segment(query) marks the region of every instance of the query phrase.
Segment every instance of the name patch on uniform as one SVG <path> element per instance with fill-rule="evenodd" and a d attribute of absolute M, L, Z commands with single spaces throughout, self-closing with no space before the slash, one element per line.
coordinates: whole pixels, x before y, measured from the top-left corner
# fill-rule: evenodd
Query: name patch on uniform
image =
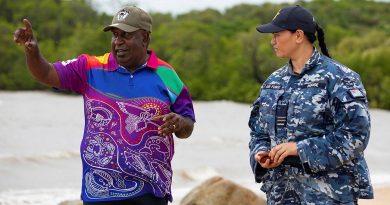
<path fill-rule="evenodd" d="M 326 87 L 326 83 L 321 81 L 317 81 L 319 82 L 309 82 L 305 84 L 302 85 L 302 88 L 320 88 L 325 89 Z"/>
<path fill-rule="evenodd" d="M 264 84 L 263 87 L 263 89 L 272 89 L 277 90 L 281 89 L 281 85 L 277 84 Z"/>
<path fill-rule="evenodd" d="M 350 89 L 349 92 L 352 97 L 357 98 L 364 98 L 364 96 L 362 92 L 358 89 Z"/>

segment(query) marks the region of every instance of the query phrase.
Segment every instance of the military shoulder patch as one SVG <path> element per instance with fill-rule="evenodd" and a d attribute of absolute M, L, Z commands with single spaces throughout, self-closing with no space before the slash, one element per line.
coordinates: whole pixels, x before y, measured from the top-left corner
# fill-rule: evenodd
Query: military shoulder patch
<path fill-rule="evenodd" d="M 347 87 L 348 88 L 353 88 L 355 85 L 355 83 L 353 79 L 346 77 L 342 79 L 342 81 L 343 85 Z"/>
<path fill-rule="evenodd" d="M 350 95 L 355 98 L 365 98 L 365 97 L 361 91 L 359 89 L 355 88 L 356 89 L 350 89 L 349 92 Z"/>

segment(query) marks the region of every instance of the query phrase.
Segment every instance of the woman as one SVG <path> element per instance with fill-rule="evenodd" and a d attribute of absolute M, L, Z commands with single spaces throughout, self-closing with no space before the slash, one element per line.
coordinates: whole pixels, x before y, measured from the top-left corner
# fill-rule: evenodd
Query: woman
<path fill-rule="evenodd" d="M 290 59 L 288 64 L 277 70 L 263 83 L 260 95 L 254 103 L 249 122 L 251 130 L 251 139 L 249 144 L 251 164 L 257 182 L 263 182 L 262 191 L 266 192 L 268 204 L 357 204 L 358 198 L 374 198 L 367 165 L 364 158 L 363 153 L 368 143 L 370 131 L 370 121 L 366 93 L 358 74 L 330 58 L 324 39 L 324 32 L 316 22 L 312 14 L 301 6 L 293 6 L 281 9 L 270 23 L 258 26 L 257 30 L 262 33 L 272 33 L 273 37 L 271 42 L 277 57 Z M 317 35 L 322 54 L 313 45 Z"/>

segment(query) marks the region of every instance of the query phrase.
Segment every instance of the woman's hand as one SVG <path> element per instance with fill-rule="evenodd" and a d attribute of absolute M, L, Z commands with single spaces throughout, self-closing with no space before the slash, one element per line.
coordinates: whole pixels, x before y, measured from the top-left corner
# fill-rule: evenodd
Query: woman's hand
<path fill-rule="evenodd" d="M 268 152 L 265 152 L 264 151 L 256 153 L 255 158 L 258 163 L 264 168 L 268 168 L 267 169 L 276 167 L 280 165 L 282 163 L 276 163 L 272 160 L 271 159 Z"/>
<path fill-rule="evenodd" d="M 281 164 L 287 156 L 298 156 L 298 152 L 297 143 L 295 142 L 290 142 L 286 143 L 283 143 L 276 146 L 272 148 L 272 149 L 269 153 L 270 160 L 278 164 Z"/>

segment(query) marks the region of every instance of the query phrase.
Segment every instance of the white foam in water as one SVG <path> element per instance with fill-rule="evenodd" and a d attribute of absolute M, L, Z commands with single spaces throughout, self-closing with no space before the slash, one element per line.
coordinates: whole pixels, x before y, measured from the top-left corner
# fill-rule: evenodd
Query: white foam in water
<path fill-rule="evenodd" d="M 0 192 L 0 205 L 56 205 L 64 201 L 69 200 L 76 200 L 80 198 L 80 190 L 72 189 L 38 189 L 36 190 L 9 190 Z"/>
<path fill-rule="evenodd" d="M 210 167 L 201 167 L 197 168 L 189 170 L 185 170 L 183 173 L 184 176 L 192 180 L 199 181 L 203 181 L 215 176 L 218 176 L 219 174 L 214 168 Z"/>
<path fill-rule="evenodd" d="M 383 173 L 381 174 L 371 174 L 370 177 L 373 184 L 379 187 L 382 186 L 388 186 L 390 183 L 390 173 Z"/>
<path fill-rule="evenodd" d="M 46 153 L 31 155 L 14 155 L 10 154 L 2 155 L 0 153 L 0 161 L 9 161 L 20 162 L 29 161 L 40 162 L 50 160 L 63 159 L 67 159 L 71 158 L 78 157 L 80 156 L 79 151 L 70 151 L 66 152 L 54 152 Z"/>

